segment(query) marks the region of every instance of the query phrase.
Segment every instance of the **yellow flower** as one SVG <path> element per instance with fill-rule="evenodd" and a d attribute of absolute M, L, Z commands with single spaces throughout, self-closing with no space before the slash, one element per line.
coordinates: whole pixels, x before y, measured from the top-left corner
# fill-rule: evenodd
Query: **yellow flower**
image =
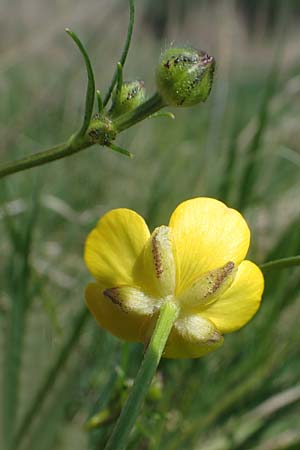
<path fill-rule="evenodd" d="M 258 267 L 252 262 L 245 260 L 250 240 L 250 231 L 243 217 L 235 210 L 229 208 L 221 202 L 210 198 L 194 198 L 180 204 L 173 213 L 168 226 L 161 226 L 155 229 L 151 235 L 143 218 L 130 209 L 115 209 L 104 215 L 89 235 L 85 247 L 85 261 L 89 270 L 98 282 L 87 285 L 86 293 L 87 305 L 101 326 L 116 336 L 126 340 L 147 343 L 150 337 L 160 308 L 165 301 L 172 301 L 177 304 L 180 312 L 169 337 L 163 356 L 169 358 L 194 358 L 202 356 L 222 345 L 223 335 L 239 329 L 251 319 L 259 307 L 264 285 L 263 275 Z"/>

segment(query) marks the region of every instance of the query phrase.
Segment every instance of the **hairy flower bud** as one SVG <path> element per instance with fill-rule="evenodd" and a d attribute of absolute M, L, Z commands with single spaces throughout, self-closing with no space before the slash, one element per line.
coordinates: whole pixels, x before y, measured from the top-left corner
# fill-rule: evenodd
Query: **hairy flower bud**
<path fill-rule="evenodd" d="M 213 57 L 202 51 L 198 51 L 192 48 L 175 48 L 171 47 L 164 52 L 161 56 L 159 65 L 157 69 L 156 78 L 158 91 L 164 101 L 167 105 L 180 106 L 186 107 L 195 105 L 200 102 L 204 102 L 208 97 L 211 90 L 215 65 L 215 61 Z"/>
<path fill-rule="evenodd" d="M 112 106 L 109 114 L 113 117 L 119 116 L 136 108 L 145 101 L 145 89 L 143 81 L 135 80 L 137 81 L 124 82 L 121 87 L 119 92 L 116 88 L 112 97 Z"/>

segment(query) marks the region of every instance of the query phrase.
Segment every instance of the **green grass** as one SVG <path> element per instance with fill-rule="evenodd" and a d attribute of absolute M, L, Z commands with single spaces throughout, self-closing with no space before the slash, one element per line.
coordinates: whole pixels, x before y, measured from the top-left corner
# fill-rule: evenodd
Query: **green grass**
<path fill-rule="evenodd" d="M 125 344 L 99 329 L 92 318 L 84 313 L 84 288 L 90 278 L 81 258 L 85 237 L 101 215 L 112 207 L 131 207 L 144 216 L 151 227 L 167 222 L 171 212 L 180 201 L 195 196 L 214 196 L 243 211 L 252 231 L 250 258 L 258 263 L 300 253 L 299 208 L 300 137 L 299 130 L 299 62 L 279 66 L 275 84 L 269 76 L 273 69 L 274 45 L 257 35 L 245 61 L 242 48 L 223 59 L 222 29 L 217 29 L 217 20 L 209 32 L 187 25 L 172 32 L 196 42 L 200 38 L 211 45 L 219 64 L 212 95 L 206 104 L 189 109 L 175 110 L 175 121 L 164 118 L 143 122 L 120 136 L 118 143 L 137 155 L 132 161 L 105 149 L 95 147 L 61 161 L 13 176 L 1 184 L 0 230 L 1 234 L 0 297 L 1 346 L 0 357 L 0 448 L 7 450 L 101 450 L 110 434 L 120 398 L 126 394 L 126 383 L 135 377 L 142 355 L 142 346 Z M 162 361 L 159 370 L 163 392 L 159 399 L 148 398 L 131 437 L 130 450 L 226 450 L 297 449 L 300 444 L 298 426 L 299 402 L 276 402 L 277 395 L 299 386 L 300 342 L 298 325 L 300 292 L 299 268 L 266 274 L 266 289 L 261 309 L 252 322 L 240 331 L 226 337 L 224 347 L 199 360 Z M 116 2 L 97 16 L 76 21 L 76 27 L 66 20 L 57 39 L 44 43 L 42 52 L 33 52 L 26 58 L 17 52 L 12 64 L 0 73 L 1 109 L 1 160 L 9 160 L 63 141 L 80 123 L 80 112 L 84 103 L 85 75 L 80 58 L 63 34 L 63 27 L 69 25 L 84 38 L 94 64 L 99 89 L 105 90 L 119 54 L 126 27 L 127 10 L 122 2 Z M 142 14 L 146 4 L 140 3 L 132 45 L 125 71 L 125 79 L 131 76 L 144 77 L 150 95 L 156 58 L 164 44 L 156 41 L 149 31 L 143 32 Z M 83 424 L 100 411 L 107 411 L 111 418 L 100 427 L 87 431 Z M 272 398 L 274 406 L 264 416 L 259 408 Z M 58 8 L 48 12 L 53 22 Z M 30 23 L 24 23 L 25 30 L 30 37 Z M 215 44 L 215 33 L 219 33 L 220 44 Z M 97 4 L 91 0 L 91 6 L 95 12 Z"/>

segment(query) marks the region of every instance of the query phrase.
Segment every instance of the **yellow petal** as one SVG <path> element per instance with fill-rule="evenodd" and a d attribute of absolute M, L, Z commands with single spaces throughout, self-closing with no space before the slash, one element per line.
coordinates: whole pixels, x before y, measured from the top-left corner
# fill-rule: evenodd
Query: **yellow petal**
<path fill-rule="evenodd" d="M 218 330 L 222 333 L 228 333 L 237 330 L 246 324 L 253 316 L 259 308 L 264 287 L 264 279 L 261 270 L 252 262 L 245 260 L 239 266 L 234 282 L 224 294 L 212 304 L 208 306 L 206 310 L 201 311 L 201 316 L 210 320 L 215 324 Z"/>
<path fill-rule="evenodd" d="M 213 323 L 196 314 L 192 314 L 178 319 L 175 323 L 168 340 L 163 355 L 166 358 L 197 358 L 203 356 L 216 349 L 223 344 L 223 338 L 216 328 Z"/>
<path fill-rule="evenodd" d="M 129 314 L 123 311 L 119 306 L 103 295 L 103 286 L 96 283 L 92 283 L 87 286 L 85 296 L 86 294 L 86 302 L 88 307 L 101 327 L 105 329 L 115 336 L 128 341 L 137 342 L 143 342 L 142 330 L 145 328 L 145 323 L 149 320 L 149 316 L 144 316 L 133 314 Z"/>
<path fill-rule="evenodd" d="M 140 286 L 151 296 L 158 298 L 165 297 L 169 295 L 173 295 L 175 291 L 175 287 L 176 267 L 172 248 L 171 229 L 166 226 L 160 226 L 154 230 L 143 251 L 136 266 L 135 276 Z"/>
<path fill-rule="evenodd" d="M 88 236 L 85 247 L 84 259 L 89 270 L 95 278 L 106 286 L 107 288 L 123 284 L 129 285 L 134 284 L 133 275 L 133 270 L 135 263 L 150 235 L 148 228 L 143 218 L 133 211 L 126 209 L 116 209 L 110 211 L 100 219 L 96 227 Z"/>
<path fill-rule="evenodd" d="M 225 204 L 217 200 L 209 198 L 194 198 L 180 204 L 175 210 L 171 217 L 169 225 L 173 231 L 174 249 L 177 272 L 177 286 L 176 290 L 178 294 L 188 287 L 198 278 L 205 273 L 223 266 L 229 261 L 239 264 L 245 257 L 248 250 L 250 238 L 250 233 L 247 224 L 239 212 L 233 209 L 228 208 Z"/>

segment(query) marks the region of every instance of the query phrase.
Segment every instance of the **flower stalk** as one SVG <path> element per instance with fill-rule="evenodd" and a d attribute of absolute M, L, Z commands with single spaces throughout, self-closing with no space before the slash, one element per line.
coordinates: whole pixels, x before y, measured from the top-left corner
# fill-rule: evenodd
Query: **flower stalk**
<path fill-rule="evenodd" d="M 117 422 L 110 438 L 104 450 L 125 450 L 127 446 L 130 433 L 135 423 L 141 407 L 159 363 L 166 343 L 174 323 L 178 316 L 179 310 L 176 304 L 171 301 L 165 303 L 161 309 L 151 340 L 145 353 L 144 358 L 138 373 L 131 391 Z"/>
<path fill-rule="evenodd" d="M 3 164 L 0 168 L 0 179 L 11 174 L 26 170 L 37 166 L 46 164 L 53 161 L 69 156 L 78 152 L 92 145 L 92 143 L 88 143 L 82 138 L 77 137 L 76 141 L 72 136 L 69 141 L 57 145 L 49 149 L 28 156 L 21 159 Z"/>
<path fill-rule="evenodd" d="M 158 93 L 154 95 L 134 110 L 124 114 L 114 120 L 108 120 L 104 121 L 101 117 L 96 116 L 91 122 L 84 136 L 81 136 L 81 131 L 73 136 L 66 142 L 53 147 L 47 150 L 36 153 L 24 158 L 4 164 L 0 168 L 0 178 L 15 173 L 41 165 L 72 155 L 80 151 L 90 147 L 95 144 L 104 145 L 113 149 L 117 148 L 112 143 L 118 133 L 127 129 L 146 118 L 151 116 L 164 106 L 161 98 Z M 123 154 L 131 156 L 130 152 L 124 151 Z"/>
<path fill-rule="evenodd" d="M 116 132 L 119 133 L 131 127 L 141 121 L 151 116 L 164 107 L 165 105 L 161 96 L 157 92 L 155 94 L 135 109 L 117 118 L 113 121 Z"/>

